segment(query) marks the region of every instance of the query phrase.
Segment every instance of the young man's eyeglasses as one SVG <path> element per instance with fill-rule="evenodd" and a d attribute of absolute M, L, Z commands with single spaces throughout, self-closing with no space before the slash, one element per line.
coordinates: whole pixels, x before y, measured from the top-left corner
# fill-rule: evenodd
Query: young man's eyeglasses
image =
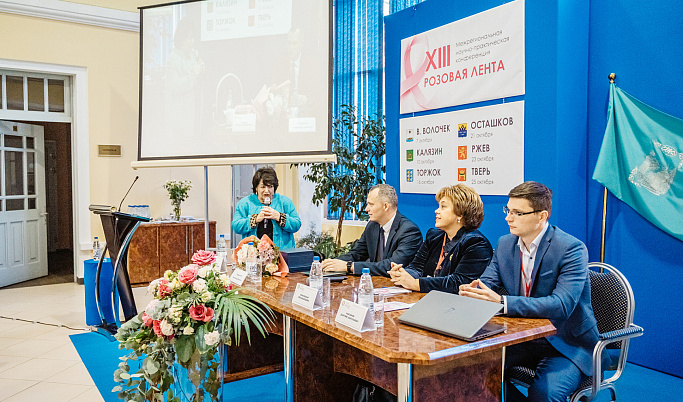
<path fill-rule="evenodd" d="M 519 217 L 539 212 L 542 212 L 542 210 L 536 210 L 528 212 L 522 212 L 514 210 L 510 210 L 507 206 L 503 206 L 503 211 L 506 216 L 508 215 L 512 215 L 514 217 Z"/>

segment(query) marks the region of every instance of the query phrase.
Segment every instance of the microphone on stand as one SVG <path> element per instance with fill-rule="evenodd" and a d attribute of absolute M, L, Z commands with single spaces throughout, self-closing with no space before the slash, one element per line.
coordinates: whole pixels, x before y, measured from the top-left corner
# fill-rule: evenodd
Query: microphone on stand
<path fill-rule="evenodd" d="M 120 212 L 122 204 L 125 199 L 129 193 L 136 181 L 138 180 L 139 176 L 136 176 L 133 182 L 124 196 L 119 206 L 118 211 L 119 212 Z"/>
<path fill-rule="evenodd" d="M 269 206 L 271 203 L 271 201 L 270 197 L 264 197 L 264 202 L 262 203 L 266 206 Z M 267 224 L 269 219 L 264 219 L 264 229 L 268 228 L 267 227 Z"/>

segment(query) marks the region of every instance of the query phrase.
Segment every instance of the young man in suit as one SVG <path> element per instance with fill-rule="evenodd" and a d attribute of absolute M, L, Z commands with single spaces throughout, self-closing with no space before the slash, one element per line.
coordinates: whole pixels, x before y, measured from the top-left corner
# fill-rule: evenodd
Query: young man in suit
<path fill-rule="evenodd" d="M 367 198 L 366 212 L 369 216 L 369 221 L 359 240 L 354 245 L 350 252 L 333 259 L 325 259 L 322 264 L 325 271 L 345 271 L 349 274 L 361 275 L 363 268 L 370 268 L 371 275 L 384 276 L 389 276 L 388 272 L 391 268 L 391 263 L 402 264 L 406 267 L 412 260 L 422 243 L 422 235 L 420 229 L 411 221 L 397 211 L 397 196 L 394 188 L 386 184 L 378 184 L 370 189 Z"/>
<path fill-rule="evenodd" d="M 511 233 L 500 238 L 491 262 L 478 280 L 460 286 L 460 295 L 482 299 L 503 304 L 504 313 L 510 316 L 549 319 L 558 330 L 555 335 L 508 347 L 505 359 L 506 367 L 522 365 L 536 368 L 536 375 L 529 389 L 528 399 L 512 384 L 506 383 L 506 401 L 565 401 L 585 377 L 592 375 L 592 358 L 593 348 L 598 339 L 598 331 L 591 304 L 587 249 L 582 242 L 548 223 L 552 208 L 552 191 L 542 184 L 530 181 L 519 185 L 510 191 L 507 205 L 504 210 Z M 509 296 L 500 296 L 504 288 Z"/>

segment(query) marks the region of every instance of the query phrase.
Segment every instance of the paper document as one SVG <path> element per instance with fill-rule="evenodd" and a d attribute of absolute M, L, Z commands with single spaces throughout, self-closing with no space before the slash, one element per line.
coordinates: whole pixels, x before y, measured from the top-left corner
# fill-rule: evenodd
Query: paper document
<path fill-rule="evenodd" d="M 407 303 L 395 301 L 391 302 L 385 302 L 384 306 L 385 312 L 406 309 L 410 308 L 414 303 Z"/>
<path fill-rule="evenodd" d="M 411 291 L 407 289 L 401 287 L 393 286 L 394 287 L 389 287 L 375 288 L 374 290 L 374 294 L 377 295 L 383 295 L 386 297 L 394 296 L 400 294 L 406 293 L 410 293 Z"/>

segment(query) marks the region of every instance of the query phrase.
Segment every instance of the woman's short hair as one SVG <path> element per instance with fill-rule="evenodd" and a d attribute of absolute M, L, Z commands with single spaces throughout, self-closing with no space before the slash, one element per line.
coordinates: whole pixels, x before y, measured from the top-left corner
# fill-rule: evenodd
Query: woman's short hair
<path fill-rule="evenodd" d="M 533 181 L 527 181 L 511 189 L 507 197 L 512 198 L 519 198 L 528 200 L 534 211 L 542 211 L 544 210 L 548 212 L 548 217 L 550 217 L 552 210 L 552 190 L 540 183 Z"/>
<path fill-rule="evenodd" d="M 455 215 L 462 216 L 463 222 L 463 226 L 467 229 L 475 229 L 479 228 L 484 218 L 483 202 L 477 192 L 469 186 L 461 184 L 441 188 L 435 197 L 438 203 L 445 197 L 449 199 L 453 205 L 453 210 Z"/>
<path fill-rule="evenodd" d="M 276 192 L 279 184 L 278 179 L 276 173 L 274 169 L 270 167 L 264 167 L 257 170 L 254 175 L 252 179 L 252 185 L 253 193 L 256 194 L 258 185 L 263 181 L 264 185 L 269 186 L 273 186 Z"/>

